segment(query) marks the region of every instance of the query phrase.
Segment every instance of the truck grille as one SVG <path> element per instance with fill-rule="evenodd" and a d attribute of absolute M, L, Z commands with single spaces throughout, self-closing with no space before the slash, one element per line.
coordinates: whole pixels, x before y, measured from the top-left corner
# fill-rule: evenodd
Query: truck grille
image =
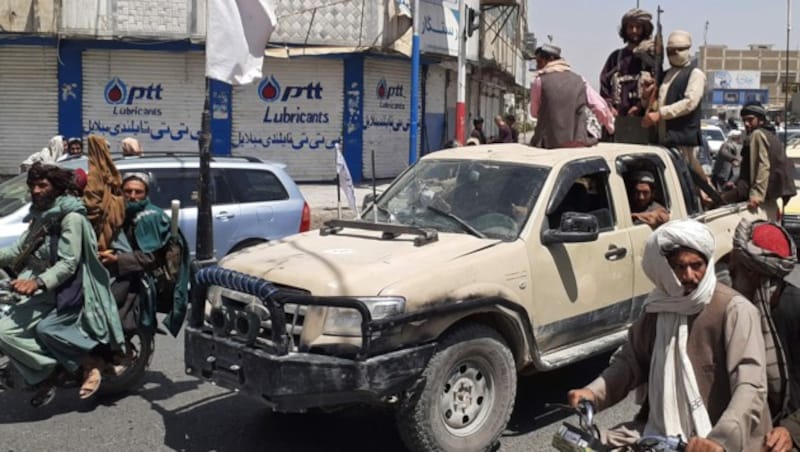
<path fill-rule="evenodd" d="M 255 344 L 271 345 L 272 341 L 273 322 L 266 308 L 254 309 L 249 305 L 253 304 L 253 297 L 230 290 L 224 289 L 221 298 L 223 306 L 232 312 L 237 313 L 246 310 L 257 313 L 260 318 L 260 328 Z M 286 332 L 291 341 L 290 351 L 298 351 L 302 332 L 308 306 L 286 303 L 283 307 Z M 308 291 L 291 287 L 276 285 L 279 290 L 274 297 L 278 299 L 282 296 L 289 295 L 311 295 Z M 234 329 L 232 338 L 236 338 L 236 330 Z"/>

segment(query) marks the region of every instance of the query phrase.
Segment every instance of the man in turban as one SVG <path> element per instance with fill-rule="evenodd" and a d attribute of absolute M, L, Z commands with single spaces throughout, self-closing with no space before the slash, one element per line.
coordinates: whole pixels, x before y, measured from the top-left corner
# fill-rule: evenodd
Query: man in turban
<path fill-rule="evenodd" d="M 777 199 L 784 197 L 786 201 L 796 193 L 794 182 L 794 166 L 787 157 L 783 145 L 775 134 L 765 128 L 766 120 L 766 109 L 759 102 L 749 102 L 742 107 L 741 116 L 748 134 L 744 142 L 741 153 L 740 175 L 733 189 L 723 194 L 723 199 L 729 202 L 737 202 L 746 201 L 750 209 L 757 212 L 762 211 L 769 220 L 776 221 L 778 212 Z"/>
<path fill-rule="evenodd" d="M 643 127 L 657 126 L 659 143 L 665 146 L 679 149 L 690 168 L 703 180 L 709 179 L 696 157 L 701 145 L 701 104 L 707 79 L 702 70 L 691 63 L 691 36 L 687 31 L 677 30 L 670 33 L 667 43 L 667 55 L 671 68 L 667 71 L 659 88 L 657 109 L 646 113 L 642 122 Z M 651 96 L 644 94 L 643 99 L 649 99 Z"/>
<path fill-rule="evenodd" d="M 652 37 L 653 27 L 651 14 L 639 8 L 633 8 L 622 16 L 619 32 L 625 46 L 614 51 L 609 55 L 600 74 L 600 94 L 612 109 L 615 116 L 641 116 L 644 112 L 641 103 L 639 88 L 639 79 L 645 73 L 651 76 L 656 62 L 652 54 L 653 44 Z"/>
<path fill-rule="evenodd" d="M 37 162 L 28 171 L 27 182 L 31 192 L 32 206 L 26 220 L 31 226 L 13 245 L 0 250 L 0 266 L 12 268 L 17 277 L 10 282 L 14 291 L 24 296 L 23 300 L 12 306 L 9 314 L 0 318 L 0 348 L 27 384 L 37 389 L 30 403 L 36 407 L 47 404 L 54 396 L 55 371 L 58 364 L 72 374 L 83 368 L 83 381 L 79 393 L 81 398 L 88 398 L 96 392 L 101 382 L 100 363 L 90 355 L 98 345 L 103 344 L 113 349 L 123 349 L 124 340 L 116 306 L 109 288 L 109 276 L 96 257 L 96 243 L 93 230 L 85 216 L 86 210 L 80 199 L 69 194 L 74 188 L 74 172 Z"/>
<path fill-rule="evenodd" d="M 639 420 L 622 431 L 607 433 L 605 441 L 617 447 L 633 443 L 639 435 L 679 435 L 688 441 L 686 452 L 760 450 L 772 426 L 767 401 L 765 350 L 758 310 L 740 294 L 717 282 L 714 270 L 715 238 L 708 227 L 694 220 L 674 220 L 661 226 L 647 239 L 642 263 L 643 271 L 656 287 L 645 300 L 644 312 L 630 328 L 627 342 L 614 354 L 608 368 L 585 388 L 569 391 L 568 401 L 575 406 L 582 399 L 593 401 L 600 410 L 623 400 L 631 390 L 646 383 L 646 401 Z"/>
<path fill-rule="evenodd" d="M 129 244 L 130 250 L 108 250 L 100 253 L 100 259 L 114 277 L 125 279 L 134 276 L 147 280 L 147 286 L 156 290 L 159 293 L 147 293 L 142 304 L 143 326 L 154 328 L 157 308 L 161 305 L 168 314 L 164 321 L 165 326 L 173 335 L 177 335 L 184 320 L 188 303 L 189 269 L 189 253 L 187 244 L 180 230 L 172 230 L 170 217 L 160 208 L 149 201 L 149 194 L 151 179 L 146 173 L 128 173 L 123 176 L 123 192 L 126 199 L 125 220 L 123 226 L 123 230 Z"/>

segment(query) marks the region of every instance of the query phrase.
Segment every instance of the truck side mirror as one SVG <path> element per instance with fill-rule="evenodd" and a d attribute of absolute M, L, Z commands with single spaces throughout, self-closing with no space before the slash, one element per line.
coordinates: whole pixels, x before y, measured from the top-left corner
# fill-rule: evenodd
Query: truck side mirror
<path fill-rule="evenodd" d="M 547 229 L 542 232 L 541 240 L 544 245 L 548 245 L 558 243 L 566 243 L 589 242 L 597 239 L 599 232 L 599 226 L 597 217 L 591 214 L 575 212 L 564 212 L 561 217 L 560 225 L 558 229 Z"/>

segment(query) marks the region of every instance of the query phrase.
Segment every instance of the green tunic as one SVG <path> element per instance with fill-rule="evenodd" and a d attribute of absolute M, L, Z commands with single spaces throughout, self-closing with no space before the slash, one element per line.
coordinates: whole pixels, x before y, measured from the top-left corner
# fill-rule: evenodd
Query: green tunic
<path fill-rule="evenodd" d="M 170 219 L 164 211 L 150 202 L 148 197 L 141 201 L 129 202 L 126 208 L 125 230 L 132 232 L 130 242 L 133 248 L 144 253 L 157 255 L 159 265 L 163 264 L 164 254 L 162 252 L 173 239 L 180 245 L 181 259 L 180 265 L 172 295 L 171 309 L 163 321 L 164 325 L 174 337 L 179 333 L 186 315 L 188 303 L 189 275 L 189 250 L 183 234 L 178 230 L 177 236 L 172 236 Z M 155 324 L 156 296 L 151 289 L 142 301 L 142 307 L 145 314 L 143 322 L 146 326 Z M 145 271 L 144 277 L 148 287 L 155 289 L 156 285 L 151 274 Z"/>
<path fill-rule="evenodd" d="M 11 246 L 0 250 L 0 266 L 9 266 L 26 247 L 31 233 L 42 225 L 60 221 L 60 236 L 58 240 L 56 263 L 50 266 L 50 237 L 23 262 L 24 266 L 18 275 L 18 279 L 41 279 L 46 289 L 14 305 L 9 315 L 0 319 L 0 349 L 7 355 L 28 384 L 35 384 L 47 378 L 59 362 L 69 370 L 75 370 L 80 357 L 100 343 L 116 349 L 124 348 L 124 338 L 114 300 L 110 290 L 108 273 L 97 258 L 96 240 L 90 224 L 84 215 L 85 209 L 79 199 L 71 196 L 60 196 L 49 210 L 42 212 L 32 209 L 28 218 L 31 222 L 29 229 Z M 79 269 L 81 265 L 84 300 L 82 309 L 70 312 L 57 312 L 54 291 Z M 47 340 L 42 341 L 42 334 L 47 335 Z M 45 343 L 54 345 L 46 348 Z"/>

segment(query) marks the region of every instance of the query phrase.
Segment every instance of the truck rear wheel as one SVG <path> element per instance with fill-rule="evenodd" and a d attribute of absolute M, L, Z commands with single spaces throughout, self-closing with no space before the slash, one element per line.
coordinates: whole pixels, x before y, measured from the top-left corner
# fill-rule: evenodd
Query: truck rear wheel
<path fill-rule="evenodd" d="M 438 350 L 431 359 L 416 386 L 401 403 L 396 414 L 399 433 L 408 448 L 414 451 L 484 451 L 492 448 L 505 428 L 512 412 L 515 398 L 517 378 L 514 360 L 510 350 L 502 336 L 493 329 L 482 324 L 470 323 L 458 327 L 443 337 Z"/>

